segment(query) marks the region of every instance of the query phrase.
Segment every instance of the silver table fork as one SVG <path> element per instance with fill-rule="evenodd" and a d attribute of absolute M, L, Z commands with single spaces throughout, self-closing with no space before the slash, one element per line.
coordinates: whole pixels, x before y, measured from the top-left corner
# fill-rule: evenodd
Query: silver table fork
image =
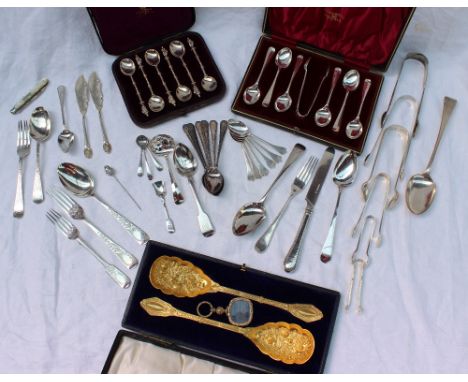
<path fill-rule="evenodd" d="M 295 178 L 291 186 L 291 190 L 288 198 L 284 204 L 281 210 L 262 236 L 260 237 L 255 246 L 256 252 L 262 252 L 266 250 L 270 243 L 278 225 L 280 221 L 291 201 L 300 191 L 304 189 L 307 184 L 310 180 L 318 162 L 318 158 L 311 156 L 307 162 L 303 166 Z"/>
<path fill-rule="evenodd" d="M 18 171 L 17 178 L 17 184 L 13 216 L 16 217 L 20 217 L 24 215 L 24 204 L 22 179 L 23 177 L 23 159 L 29 155 L 31 147 L 31 141 L 28 122 L 19 120 L 18 124 L 17 137 L 17 152 L 19 159 Z"/>
<path fill-rule="evenodd" d="M 103 240 L 106 245 L 119 260 L 129 269 L 135 266 L 138 262 L 137 258 L 112 240 L 111 238 L 104 233 L 86 218 L 83 208 L 72 198 L 60 189 L 54 187 L 47 192 L 71 218 L 78 220 L 83 220 L 99 238 Z"/>
<path fill-rule="evenodd" d="M 107 262 L 91 247 L 80 237 L 78 229 L 71 223 L 55 210 L 51 209 L 46 214 L 47 218 L 55 225 L 57 229 L 69 239 L 77 241 L 80 245 L 89 251 L 104 268 L 107 274 L 111 277 L 114 282 L 122 288 L 128 288 L 131 282 L 127 275 L 113 265 Z"/>

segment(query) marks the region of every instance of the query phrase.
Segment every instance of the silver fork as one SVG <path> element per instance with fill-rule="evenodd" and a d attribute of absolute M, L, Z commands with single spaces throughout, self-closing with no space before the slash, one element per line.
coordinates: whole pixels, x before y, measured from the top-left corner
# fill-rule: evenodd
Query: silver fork
<path fill-rule="evenodd" d="M 80 245 L 89 251 L 104 268 L 106 272 L 112 279 L 112 280 L 122 288 L 128 288 L 131 282 L 127 275 L 113 265 L 107 262 L 91 247 L 80 237 L 78 229 L 58 212 L 50 208 L 46 215 L 49 220 L 56 226 L 59 231 L 65 235 L 68 239 L 77 241 Z"/>
<path fill-rule="evenodd" d="M 307 162 L 303 166 L 295 178 L 291 186 L 291 190 L 288 198 L 280 211 L 274 220 L 267 229 L 264 234 L 260 237 L 255 246 L 256 252 L 261 252 L 265 251 L 271 242 L 272 238 L 277 227 L 288 206 L 291 201 L 307 184 L 310 180 L 318 162 L 318 158 L 311 156 Z"/>
<path fill-rule="evenodd" d="M 99 238 L 103 240 L 106 245 L 119 260 L 129 269 L 138 264 L 137 258 L 112 240 L 111 238 L 104 233 L 86 218 L 83 208 L 72 198 L 60 189 L 54 187 L 47 192 L 71 218 L 78 220 L 83 220 Z"/>
<path fill-rule="evenodd" d="M 18 171 L 17 178 L 17 184 L 13 216 L 16 217 L 20 217 L 24 215 L 24 204 L 22 179 L 23 177 L 23 159 L 29 155 L 31 147 L 31 138 L 29 132 L 29 125 L 27 121 L 21 121 L 21 119 L 18 123 L 17 138 L 17 152 L 19 159 Z"/>

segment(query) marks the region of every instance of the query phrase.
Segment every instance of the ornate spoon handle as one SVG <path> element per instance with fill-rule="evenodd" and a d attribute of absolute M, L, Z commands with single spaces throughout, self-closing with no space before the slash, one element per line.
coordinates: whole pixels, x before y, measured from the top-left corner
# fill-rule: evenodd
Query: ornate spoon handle
<path fill-rule="evenodd" d="M 166 62 L 176 82 L 178 86 L 181 86 L 180 82 L 174 70 L 169 57 L 168 52 L 163 46 L 161 49 Z"/>
<path fill-rule="evenodd" d="M 96 195 L 94 194 L 93 196 L 121 225 L 139 244 L 143 244 L 147 242 L 149 238 L 148 234 L 114 209 Z"/>
<path fill-rule="evenodd" d="M 149 112 L 147 108 L 146 107 L 145 103 L 142 98 L 141 94 L 133 78 L 133 76 L 130 76 L 130 78 L 136 93 L 139 100 L 139 103 L 141 107 L 141 112 L 146 116 L 150 115 L 149 114 Z"/>
<path fill-rule="evenodd" d="M 201 93 L 187 65 L 183 59 L 182 57 L 180 58 L 183 66 L 184 67 L 191 82 L 193 93 L 197 95 L 199 97 L 201 97 Z"/>

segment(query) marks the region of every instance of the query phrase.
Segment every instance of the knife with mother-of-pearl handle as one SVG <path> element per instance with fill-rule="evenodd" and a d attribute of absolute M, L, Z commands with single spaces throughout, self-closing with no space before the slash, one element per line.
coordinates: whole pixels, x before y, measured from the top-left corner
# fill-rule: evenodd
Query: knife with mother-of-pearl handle
<path fill-rule="evenodd" d="M 44 78 L 37 83 L 33 89 L 32 89 L 14 105 L 10 111 L 13 115 L 20 111 L 27 105 L 40 95 L 45 89 L 49 82 L 48 78 Z"/>

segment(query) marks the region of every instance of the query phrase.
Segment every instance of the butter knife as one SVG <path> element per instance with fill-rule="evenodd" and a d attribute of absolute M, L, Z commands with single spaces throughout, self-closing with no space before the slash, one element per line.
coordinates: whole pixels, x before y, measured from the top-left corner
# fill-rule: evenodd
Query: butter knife
<path fill-rule="evenodd" d="M 102 84 L 96 72 L 93 72 L 90 76 L 88 81 L 89 85 L 90 92 L 95 106 L 97 110 L 99 115 L 99 119 L 101 127 L 103 139 L 103 150 L 107 153 L 111 153 L 112 147 L 109 141 L 105 127 L 102 115 L 103 101 Z"/>
<path fill-rule="evenodd" d="M 83 75 L 81 75 L 76 82 L 75 87 L 75 92 L 78 104 L 82 118 L 83 130 L 85 143 L 84 150 L 84 154 L 86 158 L 92 158 L 93 152 L 89 140 L 87 128 L 87 122 L 86 115 L 88 106 L 89 98 L 89 92 L 88 85 Z"/>
<path fill-rule="evenodd" d="M 304 234 L 307 228 L 308 223 L 311 216 L 322 187 L 330 168 L 334 155 L 334 150 L 332 147 L 328 147 L 325 151 L 321 159 L 305 199 L 307 204 L 304 214 L 297 233 L 292 245 L 284 261 L 284 268 L 287 273 L 295 270 L 300 253 Z"/>

